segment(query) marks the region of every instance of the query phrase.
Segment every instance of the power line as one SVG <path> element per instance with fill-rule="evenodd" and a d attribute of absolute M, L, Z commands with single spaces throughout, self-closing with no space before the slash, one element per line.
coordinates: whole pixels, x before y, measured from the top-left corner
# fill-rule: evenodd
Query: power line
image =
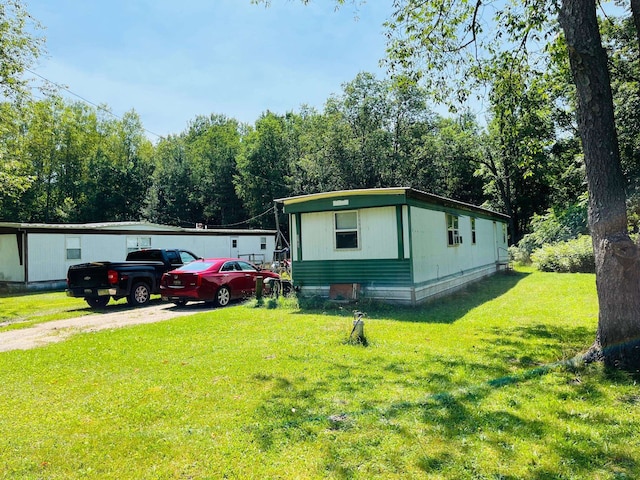
<path fill-rule="evenodd" d="M 273 206 L 271 207 L 265 211 L 249 219 L 239 222 L 231 224 L 223 225 L 211 225 L 211 227 L 216 228 L 223 228 L 236 226 L 244 224 L 261 217 L 273 211 L 275 207 Z M 209 225 L 206 226 L 209 227 Z"/>
<path fill-rule="evenodd" d="M 122 121 L 125 120 L 120 116 L 119 116 L 108 109 L 91 101 L 76 93 L 72 91 L 64 85 L 54 82 L 32 70 L 25 68 L 25 70 L 49 83 L 60 89 L 64 90 L 74 96 L 86 103 L 93 106 L 97 109 L 102 111 Z M 144 131 L 157 137 L 163 139 L 164 137 L 143 127 Z"/>

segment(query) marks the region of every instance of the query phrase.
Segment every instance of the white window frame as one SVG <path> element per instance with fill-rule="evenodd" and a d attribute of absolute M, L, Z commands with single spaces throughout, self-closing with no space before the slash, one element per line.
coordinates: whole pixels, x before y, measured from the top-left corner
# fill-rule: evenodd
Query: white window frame
<path fill-rule="evenodd" d="M 360 247 L 360 234 L 359 229 L 360 221 L 359 212 L 356 210 L 352 210 L 348 211 L 344 211 L 334 212 L 333 220 L 334 232 L 334 246 L 335 250 L 358 250 Z M 347 228 L 338 228 L 338 215 L 355 214 L 356 218 L 355 224 L 355 228 L 351 227 Z M 346 234 L 355 234 L 355 241 L 356 245 L 355 247 L 351 246 L 346 247 L 344 246 L 340 246 L 339 236 L 343 235 Z"/>
<path fill-rule="evenodd" d="M 266 250 L 267 248 L 267 237 L 260 237 L 260 249 L 262 250 Z"/>
<path fill-rule="evenodd" d="M 134 251 L 151 248 L 152 246 L 152 240 L 151 236 L 127 236 L 126 240 L 127 254 Z"/>
<path fill-rule="evenodd" d="M 462 236 L 460 235 L 459 222 L 459 216 L 452 214 L 446 213 L 447 238 L 447 242 L 448 246 L 452 247 L 456 247 L 462 244 Z"/>
<path fill-rule="evenodd" d="M 79 260 L 82 258 L 81 237 L 65 237 L 65 256 L 66 260 Z M 77 252 L 77 256 L 71 252 Z"/>

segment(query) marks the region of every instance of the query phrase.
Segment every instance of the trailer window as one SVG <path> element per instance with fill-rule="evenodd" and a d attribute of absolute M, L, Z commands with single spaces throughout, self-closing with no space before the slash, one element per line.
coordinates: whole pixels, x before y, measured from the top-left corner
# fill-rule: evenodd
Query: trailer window
<path fill-rule="evenodd" d="M 476 244 L 476 219 L 472 217 L 471 216 L 470 222 L 471 220 L 471 242 L 472 244 Z"/>
<path fill-rule="evenodd" d="M 81 259 L 81 243 L 79 237 L 66 237 L 66 260 L 77 260 Z"/>
<path fill-rule="evenodd" d="M 446 214 L 447 223 L 448 241 L 448 246 L 456 246 L 462 243 L 462 238 L 459 232 L 459 220 L 458 216 L 450 214 Z"/>
<path fill-rule="evenodd" d="M 356 249 L 359 247 L 358 234 L 358 213 L 354 211 L 352 212 L 335 212 L 335 243 L 336 249 Z"/>
<path fill-rule="evenodd" d="M 127 253 L 143 249 L 151 248 L 151 237 L 127 237 Z"/>

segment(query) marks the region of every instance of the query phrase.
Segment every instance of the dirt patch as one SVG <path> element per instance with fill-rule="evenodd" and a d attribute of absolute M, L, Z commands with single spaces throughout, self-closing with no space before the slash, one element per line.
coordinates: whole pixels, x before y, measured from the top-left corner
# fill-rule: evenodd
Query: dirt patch
<path fill-rule="evenodd" d="M 125 308 L 113 306 L 114 311 L 109 311 L 109 306 L 102 312 L 82 317 L 54 321 L 38 324 L 32 327 L 4 332 L 0 332 L 0 352 L 14 350 L 25 350 L 64 340 L 70 336 L 79 333 L 126 327 L 125 326 L 165 321 L 180 316 L 188 315 L 211 309 L 200 304 L 195 304 L 179 309 L 171 304 L 162 303 L 140 308 Z"/>

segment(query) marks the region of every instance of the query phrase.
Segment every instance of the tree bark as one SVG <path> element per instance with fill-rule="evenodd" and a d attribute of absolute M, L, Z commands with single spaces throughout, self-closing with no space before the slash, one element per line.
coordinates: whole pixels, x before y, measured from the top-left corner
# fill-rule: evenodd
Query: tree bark
<path fill-rule="evenodd" d="M 636 30 L 636 36 L 638 41 L 638 45 L 640 49 L 640 0 L 631 0 L 630 3 L 631 11 L 635 26 Z"/>
<path fill-rule="evenodd" d="M 607 366 L 636 372 L 640 370 L 640 273 L 639 248 L 630 239 L 627 228 L 625 184 L 620 162 L 620 157 L 614 119 L 613 104 L 606 54 L 602 44 L 597 21 L 595 0 L 563 0 L 558 17 L 566 38 L 571 69 L 578 94 L 578 125 L 583 147 L 589 196 L 589 221 L 593 242 L 596 264 L 596 281 L 599 304 L 599 316 L 596 340 L 592 352 L 599 352 Z"/>

